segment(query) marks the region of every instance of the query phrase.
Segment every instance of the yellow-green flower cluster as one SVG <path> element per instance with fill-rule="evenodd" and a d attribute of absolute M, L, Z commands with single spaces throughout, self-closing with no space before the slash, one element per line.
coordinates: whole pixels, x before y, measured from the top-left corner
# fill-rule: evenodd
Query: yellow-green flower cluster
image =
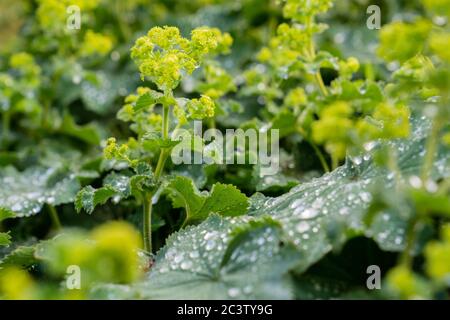
<path fill-rule="evenodd" d="M 161 93 L 156 92 L 147 87 L 138 87 L 135 93 L 128 95 L 125 99 L 125 103 L 119 111 L 117 115 L 118 119 L 127 122 L 135 122 L 131 125 L 131 129 L 139 134 L 143 134 L 149 130 L 155 131 L 159 131 L 162 125 L 162 118 L 160 114 L 154 112 L 154 107 L 157 103 L 146 106 L 146 108 L 140 112 L 136 112 L 136 103 L 140 97 L 148 93 L 153 93 L 157 95 L 161 95 Z"/>
<path fill-rule="evenodd" d="M 442 139 L 443 143 L 448 146 L 450 146 L 450 132 L 446 132 L 448 133 L 445 133 Z"/>
<path fill-rule="evenodd" d="M 259 61 L 268 63 L 276 67 L 289 66 L 296 62 L 301 55 L 305 53 L 310 36 L 299 26 L 290 26 L 286 23 L 280 24 L 277 29 L 277 36 L 270 39 L 269 47 L 265 47 L 258 53 L 257 57 Z"/>
<path fill-rule="evenodd" d="M 147 77 L 157 85 L 159 89 L 164 91 L 173 90 L 179 83 L 184 73 L 191 74 L 200 64 L 203 58 L 209 54 L 215 54 L 226 52 L 231 44 L 231 37 L 227 34 L 223 34 L 217 29 L 213 29 L 205 27 L 194 29 L 191 34 L 191 41 L 181 36 L 178 27 L 165 27 L 155 27 L 150 30 L 147 35 L 138 39 L 131 51 L 131 56 L 137 64 L 142 78 Z"/>
<path fill-rule="evenodd" d="M 233 43 L 232 37 L 227 33 L 223 33 L 217 28 L 201 27 L 194 29 L 191 33 L 191 46 L 194 54 L 197 55 L 197 60 L 201 60 L 205 55 L 212 54 L 224 54 L 229 53 L 231 47 Z"/>
<path fill-rule="evenodd" d="M 13 54 L 10 58 L 9 63 L 11 68 L 18 70 L 20 73 L 20 78 L 18 80 L 27 86 L 32 87 L 37 87 L 40 83 L 40 79 L 41 69 L 39 65 L 35 61 L 32 55 L 24 52 Z"/>
<path fill-rule="evenodd" d="M 205 66 L 204 71 L 205 78 L 203 82 L 199 85 L 198 90 L 207 96 L 215 100 L 220 98 L 228 93 L 236 90 L 236 87 L 234 83 L 231 75 L 227 73 L 224 69 L 216 65 L 210 63 Z"/>
<path fill-rule="evenodd" d="M 94 9 L 97 8 L 101 0 L 63 0 L 63 1 L 67 6 L 74 5 L 78 6 L 80 9 L 81 10 L 85 11 L 89 11 Z"/>
<path fill-rule="evenodd" d="M 346 102 L 338 101 L 325 108 L 320 114 L 320 119 L 312 124 L 312 134 L 314 142 L 321 144 L 325 144 L 326 151 L 337 159 L 341 159 L 345 157 L 347 147 L 350 143 L 350 137 L 349 133 L 354 129 L 354 124 L 351 118 L 353 111 L 350 105 Z"/>
<path fill-rule="evenodd" d="M 39 0 L 39 6 L 37 10 L 37 16 L 39 24 L 46 32 L 51 33 L 59 33 L 63 31 L 66 26 L 66 24 L 68 17 L 67 8 L 73 5 L 78 6 L 81 12 L 91 11 L 97 7 L 100 1 L 101 0 Z"/>
<path fill-rule="evenodd" d="M 120 144 L 122 145 L 117 145 L 117 140 L 113 137 L 107 139 L 106 145 L 103 151 L 104 158 L 109 160 L 114 159 L 119 161 L 123 161 L 127 162 L 130 166 L 133 166 L 136 162 L 136 160 L 132 160 L 131 157 L 130 152 L 131 154 L 130 148 L 128 143 Z"/>
<path fill-rule="evenodd" d="M 373 134 L 372 139 L 382 138 L 383 139 L 404 138 L 408 137 L 410 133 L 410 111 L 408 107 L 402 104 L 396 104 L 380 103 L 375 109 L 372 116 L 375 120 L 379 122 L 379 129 Z"/>
<path fill-rule="evenodd" d="M 343 60 L 339 61 L 339 73 L 340 77 L 346 78 L 350 79 L 354 73 L 355 73 L 359 70 L 360 66 L 360 64 L 357 58 L 353 57 L 350 57 L 346 59 L 348 60 Z"/>
<path fill-rule="evenodd" d="M 438 281 L 442 281 L 450 286 L 450 225 L 448 224 L 442 228 L 441 234 L 442 242 L 434 241 L 428 244 L 425 249 L 426 267 L 426 271 L 429 276 L 433 279 Z"/>
<path fill-rule="evenodd" d="M 380 45 L 377 52 L 378 52 L 379 56 L 388 61 L 397 61 L 402 63 L 418 54 L 423 50 L 432 27 L 431 22 L 421 19 L 412 23 L 400 22 L 395 22 L 384 26 L 380 32 Z"/>
<path fill-rule="evenodd" d="M 305 92 L 303 88 L 295 88 L 290 91 L 287 95 L 284 100 L 284 105 L 291 108 L 295 109 L 299 109 L 302 106 L 306 105 L 306 104 L 308 100 Z"/>
<path fill-rule="evenodd" d="M 10 58 L 10 67 L 19 70 L 24 74 L 32 76 L 39 76 L 39 75 L 41 71 L 40 67 L 36 64 L 34 59 L 32 55 L 29 54 L 24 52 L 20 52 L 20 53 L 13 54 Z"/>
<path fill-rule="evenodd" d="M 0 271 L 0 295 L 1 299 L 12 300 L 27 300 L 36 299 L 37 290 L 36 285 L 32 278 L 27 271 L 21 269 L 16 267 L 9 267 L 5 269 Z"/>
<path fill-rule="evenodd" d="M 141 247 L 141 239 L 139 233 L 131 226 L 124 222 L 111 221 L 104 224 L 89 232 L 78 230 L 72 230 L 64 232 L 53 239 L 42 243 L 36 249 L 35 256 L 43 266 L 43 270 L 54 278 L 65 278 L 68 274 L 69 266 L 75 266 L 79 268 L 80 286 L 79 290 L 67 290 L 40 283 L 38 279 L 34 279 L 27 271 L 16 267 L 8 267 L 0 271 L 0 298 L 13 300 L 24 299 L 53 299 L 57 298 L 70 299 L 85 299 L 92 285 L 99 283 L 117 283 L 124 284 L 131 283 L 139 278 L 145 267 L 138 255 L 138 251 Z"/>
<path fill-rule="evenodd" d="M 80 53 L 82 56 L 86 56 L 97 55 L 103 56 L 109 53 L 113 46 L 113 41 L 111 37 L 99 33 L 95 33 L 93 30 L 89 30 L 85 33 L 83 42 L 81 46 Z"/>
<path fill-rule="evenodd" d="M 131 283 L 139 277 L 140 273 L 140 261 L 137 252 L 141 246 L 141 241 L 139 233 L 132 227 L 128 223 L 113 221 L 100 226 L 96 228 L 91 232 L 87 234 L 82 231 L 73 231 L 62 234 L 53 240 L 44 245 L 38 250 L 37 255 L 48 267 L 50 272 L 56 276 L 62 276 L 66 274 L 68 266 L 75 265 L 79 267 L 82 274 L 81 281 L 81 286 L 86 289 L 94 282 Z"/>
<path fill-rule="evenodd" d="M 445 16 L 450 19 L 450 1 L 446 0 L 422 0 L 422 2 L 427 11 L 428 11 L 432 14 L 438 16 Z"/>
<path fill-rule="evenodd" d="M 203 94 L 200 99 L 192 99 L 187 102 L 186 107 L 190 118 L 197 120 L 201 120 L 205 118 L 209 118 L 214 116 L 215 112 L 215 104 L 213 100 L 209 97 Z"/>
<path fill-rule="evenodd" d="M 394 72 L 393 78 L 400 81 L 405 81 L 417 83 L 422 85 L 426 81 L 428 76 L 434 67 L 433 64 L 429 58 L 425 56 L 419 54 L 410 59 L 403 64 L 400 69 Z"/>
<path fill-rule="evenodd" d="M 333 0 L 285 0 L 285 4 L 283 8 L 283 13 L 284 17 L 300 22 L 304 22 L 314 16 L 318 14 L 323 13 L 327 11 L 331 8 L 333 4 Z"/>
<path fill-rule="evenodd" d="M 424 279 L 421 278 L 417 275 L 410 269 L 404 265 L 400 265 L 390 270 L 387 276 L 387 283 L 390 289 L 398 298 L 405 299 L 425 299 L 430 297 L 430 290 L 427 285 Z"/>
<path fill-rule="evenodd" d="M 448 32 L 433 32 L 430 37 L 429 44 L 431 51 L 436 55 L 443 61 L 450 63 L 450 33 Z"/>
<path fill-rule="evenodd" d="M 63 1 L 55 0 L 42 0 L 39 2 L 39 6 L 37 10 L 37 15 L 38 21 L 42 29 L 46 30 L 48 32 L 61 31 L 67 18 L 66 5 Z"/>
<path fill-rule="evenodd" d="M 365 118 L 355 116 L 355 112 L 349 103 L 341 101 L 337 101 L 328 106 L 319 113 L 320 119 L 312 124 L 312 134 L 313 140 L 317 143 L 325 145 L 327 152 L 337 159 L 343 159 L 348 148 L 353 146 L 357 147 L 362 145 L 366 142 L 378 139 L 384 139 L 403 138 L 408 137 L 410 130 L 410 124 L 409 120 L 410 114 L 409 108 L 401 104 L 391 104 L 384 102 L 377 105 L 370 116 Z"/>

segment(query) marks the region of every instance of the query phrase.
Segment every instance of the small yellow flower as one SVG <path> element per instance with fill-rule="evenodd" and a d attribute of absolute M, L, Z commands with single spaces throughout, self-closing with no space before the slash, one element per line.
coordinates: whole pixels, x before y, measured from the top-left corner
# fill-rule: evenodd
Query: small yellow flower
<path fill-rule="evenodd" d="M 10 300 L 27 300 L 36 298 L 36 287 L 34 282 L 31 276 L 24 270 L 20 269 L 16 267 L 10 267 L 0 271 L 0 297 Z"/>
<path fill-rule="evenodd" d="M 83 43 L 80 52 L 82 56 L 98 55 L 103 56 L 110 52 L 113 46 L 113 42 L 111 38 L 105 35 L 93 32 L 92 30 L 88 30 L 85 35 Z"/>

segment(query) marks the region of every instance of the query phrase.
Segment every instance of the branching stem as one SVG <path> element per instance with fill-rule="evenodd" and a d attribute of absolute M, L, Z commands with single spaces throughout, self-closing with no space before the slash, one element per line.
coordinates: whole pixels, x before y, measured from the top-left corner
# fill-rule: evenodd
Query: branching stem
<path fill-rule="evenodd" d="M 151 231 L 152 211 L 152 199 L 155 192 L 149 192 L 144 195 L 143 212 L 143 228 L 144 248 L 148 253 L 152 253 L 152 235 Z M 162 149 L 160 153 L 159 157 L 155 171 L 155 182 L 158 182 L 160 179 L 167 159 L 170 153 L 167 149 Z M 162 127 L 161 131 L 163 139 L 169 139 L 169 123 L 170 107 L 167 105 L 163 105 L 163 116 Z"/>

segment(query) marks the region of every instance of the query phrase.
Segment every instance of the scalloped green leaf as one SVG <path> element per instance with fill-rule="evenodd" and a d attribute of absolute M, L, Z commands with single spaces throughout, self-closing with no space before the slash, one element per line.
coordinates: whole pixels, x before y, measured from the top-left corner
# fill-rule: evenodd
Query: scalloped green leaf
<path fill-rule="evenodd" d="M 5 246 L 10 244 L 11 243 L 10 240 L 11 238 L 8 233 L 0 233 L 0 246 Z"/>
<path fill-rule="evenodd" d="M 297 249 L 304 253 L 309 265 L 313 264 L 334 248 L 337 248 L 350 237 L 360 234 L 373 238 L 382 249 L 390 251 L 402 251 L 405 247 L 405 237 L 408 218 L 397 212 L 386 212 L 376 217 L 372 225 L 368 229 L 364 222 L 364 217 L 371 203 L 372 197 L 371 191 L 379 185 L 390 192 L 395 193 L 396 182 L 392 173 L 386 169 L 376 166 L 372 159 L 373 150 L 371 153 L 348 159 L 345 165 L 332 172 L 310 182 L 297 186 L 287 193 L 277 198 L 265 198 L 261 196 L 254 198 L 250 214 L 254 216 L 269 215 L 281 224 L 287 239 L 296 245 Z M 414 130 L 410 138 L 386 143 L 398 153 L 398 165 L 403 179 L 420 174 L 429 126 L 427 121 L 423 118 L 414 122 Z M 436 158 L 433 175 L 436 179 L 450 176 L 450 155 L 447 150 L 441 149 Z"/>
<path fill-rule="evenodd" d="M 34 215 L 41 211 L 44 204 L 57 205 L 73 202 L 80 187 L 78 180 L 71 174 L 61 169 L 38 167 L 31 167 L 22 172 L 11 166 L 9 166 L 0 170 L 0 211 L 10 211 L 14 213 L 16 217 L 21 217 Z"/>
<path fill-rule="evenodd" d="M 197 188 L 192 180 L 183 176 L 177 176 L 169 182 L 166 188 L 175 208 L 185 208 L 186 212 L 186 217 L 185 224 L 195 223 L 204 220 L 212 213 L 216 213 L 222 216 L 238 216 L 246 213 L 248 206 L 248 198 L 235 187 L 231 185 L 227 185 L 219 183 L 214 184 L 210 193 L 206 192 L 200 192 Z"/>
<path fill-rule="evenodd" d="M 36 259 L 34 255 L 36 249 L 36 245 L 22 245 L 15 248 L 10 252 L 4 256 L 0 260 L 0 270 L 9 266 L 18 266 L 23 268 L 27 268 L 36 263 Z"/>
<path fill-rule="evenodd" d="M 75 201 L 75 207 L 78 213 L 83 209 L 89 214 L 93 212 L 96 206 L 104 204 L 111 198 L 116 203 L 133 195 L 134 197 L 139 198 L 143 192 L 155 187 L 154 177 L 150 166 L 142 162 L 137 164 L 134 175 L 131 171 L 126 171 L 118 173 L 113 172 L 106 176 L 103 182 L 103 187 L 96 189 L 91 186 L 88 186 L 82 189 L 77 195 Z"/>
<path fill-rule="evenodd" d="M 96 189 L 90 186 L 88 186 L 79 191 L 75 200 L 75 207 L 78 214 L 83 208 L 88 214 L 92 214 L 92 213 L 97 205 L 101 205 L 105 203 L 112 197 L 117 194 L 117 190 L 110 186 L 106 186 L 98 189 Z"/>
<path fill-rule="evenodd" d="M 160 103 L 160 102 L 164 95 L 162 93 L 152 90 L 151 91 L 144 94 L 139 97 L 134 107 L 135 112 L 138 112 L 155 104 Z"/>
<path fill-rule="evenodd" d="M 127 88 L 130 84 L 130 79 L 125 75 L 120 75 L 118 76 L 100 71 L 95 74 L 95 78 L 84 81 L 81 84 L 81 98 L 84 103 L 85 107 L 89 110 L 102 115 L 106 114 L 111 111 L 115 105 L 114 102 L 119 95 L 119 92 Z"/>
<path fill-rule="evenodd" d="M 9 218 L 11 218 L 15 216 L 14 212 L 11 211 L 11 210 L 3 208 L 0 208 L 0 222 Z M 0 246 L 5 246 L 10 244 L 11 243 L 10 241 L 11 237 L 10 237 L 9 233 L 6 233 L 0 232 Z"/>
<path fill-rule="evenodd" d="M 230 216 L 230 217 L 243 215 L 247 212 L 248 206 L 248 198 L 238 189 L 234 186 L 220 183 L 215 183 L 212 188 L 209 196 L 204 203 L 202 207 L 198 213 L 198 216 L 202 217 L 206 217 L 213 212 L 218 214 L 222 216 Z"/>
<path fill-rule="evenodd" d="M 160 132 L 146 132 L 148 133 L 144 134 L 143 139 L 148 143 L 156 145 L 160 148 L 164 148 L 168 149 L 172 148 L 181 142 L 178 140 L 166 139 L 162 138 L 162 137 Z"/>

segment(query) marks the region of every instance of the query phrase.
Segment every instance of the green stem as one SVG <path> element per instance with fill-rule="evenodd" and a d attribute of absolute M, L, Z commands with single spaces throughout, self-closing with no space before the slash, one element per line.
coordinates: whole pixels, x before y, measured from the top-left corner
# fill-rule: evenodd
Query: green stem
<path fill-rule="evenodd" d="M 314 75 L 314 78 L 316 83 L 324 96 L 328 96 L 329 94 L 328 90 L 324 83 L 324 82 L 319 69 Z M 311 36 L 306 51 L 307 51 L 307 55 L 312 62 L 316 57 L 316 54 L 313 37 Z M 314 22 L 312 17 L 307 20 L 306 25 L 307 30 L 310 30 L 312 25 Z"/>
<path fill-rule="evenodd" d="M 169 137 L 169 113 L 170 109 L 168 105 L 164 105 L 163 108 L 163 118 L 162 129 L 162 133 L 163 139 L 168 139 Z"/>
<path fill-rule="evenodd" d="M 152 253 L 152 235 L 151 231 L 152 211 L 152 202 L 153 192 L 149 192 L 144 195 L 143 208 L 143 228 L 144 248 L 148 253 Z M 155 171 L 155 181 L 158 182 L 161 176 L 167 159 L 170 153 L 167 149 L 162 149 L 160 153 L 159 157 Z M 169 139 L 169 121 L 170 107 L 167 105 L 163 105 L 163 109 L 162 134 L 163 139 Z"/>
<path fill-rule="evenodd" d="M 329 167 L 327 162 L 325 159 L 325 157 L 322 152 L 316 145 L 315 143 L 309 140 L 306 140 L 311 146 L 316 154 L 317 157 L 322 165 L 323 170 L 328 173 L 329 171 L 330 173 L 330 167 Z"/>
<path fill-rule="evenodd" d="M 334 170 L 338 167 L 339 163 L 339 160 L 335 155 L 331 154 L 332 164 L 332 170 Z"/>
<path fill-rule="evenodd" d="M 328 90 L 325 85 L 322 77 L 320 73 L 320 71 L 318 71 L 315 75 L 316 82 L 318 85 L 321 91 L 324 96 L 328 96 L 329 95 Z"/>
<path fill-rule="evenodd" d="M 307 138 L 306 132 L 300 127 L 298 127 L 297 131 L 300 135 L 304 137 L 305 141 L 307 141 L 311 146 L 315 152 L 316 155 L 319 159 L 323 168 L 326 173 L 329 173 L 330 171 L 329 165 L 327 163 L 323 154 L 320 149 L 316 146 L 314 142 Z"/>
<path fill-rule="evenodd" d="M 208 119 L 208 125 L 210 129 L 215 129 L 216 127 L 216 122 L 214 118 L 215 117 L 212 117 Z"/>
<path fill-rule="evenodd" d="M 431 173 L 436 152 L 437 152 L 439 142 L 438 139 L 440 130 L 442 125 L 442 121 L 438 115 L 433 121 L 431 131 L 426 144 L 426 152 L 422 169 L 421 178 L 424 184 L 426 183 Z"/>
<path fill-rule="evenodd" d="M 144 248 L 146 252 L 151 253 L 152 251 L 152 243 L 151 222 L 152 216 L 151 218 L 152 208 L 152 199 L 153 193 L 149 193 L 145 195 L 143 205 L 143 232 L 144 244 Z"/>
<path fill-rule="evenodd" d="M 54 206 L 49 204 L 48 205 L 48 210 L 53 226 L 56 231 L 61 230 L 62 226 L 57 212 Z"/>
<path fill-rule="evenodd" d="M 312 142 L 308 140 L 308 141 L 314 150 L 317 157 L 318 157 L 325 172 L 328 173 L 330 172 L 330 169 L 328 163 L 327 163 L 323 154 L 317 146 Z"/>
<path fill-rule="evenodd" d="M 413 260 L 412 252 L 415 241 L 416 234 L 415 230 L 417 225 L 418 219 L 414 218 L 410 223 L 407 230 L 406 237 L 406 241 L 407 241 L 405 250 L 401 253 L 400 259 L 400 263 L 406 267 L 411 268 Z"/>
<path fill-rule="evenodd" d="M 161 150 L 161 152 L 158 161 L 155 171 L 155 180 L 158 181 L 159 181 L 160 178 L 166 161 L 169 155 L 170 154 L 166 151 L 168 150 Z"/>
<path fill-rule="evenodd" d="M 169 151 L 166 149 L 162 149 L 158 160 L 157 166 L 155 170 L 155 180 L 157 181 L 159 180 L 163 170 L 166 161 L 169 155 Z M 163 139 L 168 139 L 169 137 L 169 113 L 170 109 L 169 106 L 165 105 L 163 107 L 163 116 L 162 135 Z"/>

